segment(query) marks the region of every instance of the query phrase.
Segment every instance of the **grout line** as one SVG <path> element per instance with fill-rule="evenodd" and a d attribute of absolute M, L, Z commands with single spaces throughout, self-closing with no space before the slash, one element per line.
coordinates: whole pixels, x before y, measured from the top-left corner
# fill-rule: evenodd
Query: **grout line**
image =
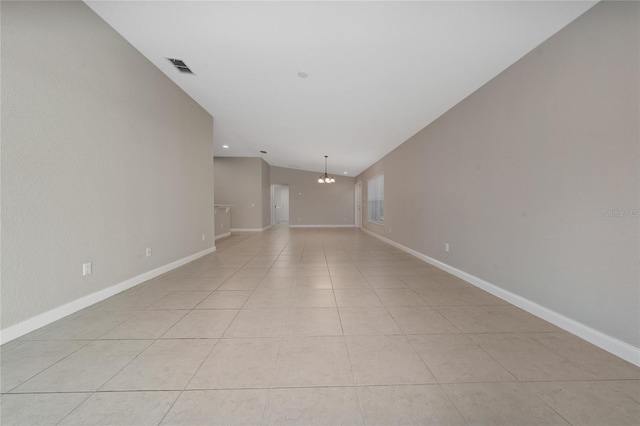
<path fill-rule="evenodd" d="M 1 394 L 8 394 L 19 387 L 26 383 L 46 370 L 50 368 L 59 363 L 73 354 L 84 348 L 92 342 L 91 340 L 87 340 L 85 344 L 80 346 L 65 356 L 56 361 L 52 364 L 48 366 L 43 368 L 26 379 L 22 381 L 17 385 L 11 388 L 7 391 L 2 392 Z"/>
<path fill-rule="evenodd" d="M 174 338 L 170 340 L 216 340 L 213 345 L 182 389 L 144 390 L 102 390 L 106 384 L 149 349 L 155 342 L 167 340 L 162 338 L 166 332 L 156 339 L 103 339 L 107 333 L 138 317 L 141 313 L 158 311 L 147 307 L 140 311 L 116 310 L 95 310 L 94 312 L 108 312 L 133 313 L 128 317 L 94 339 L 47 340 L 46 335 L 43 340 L 21 340 L 25 342 L 60 341 L 76 341 L 85 343 L 57 361 L 41 370 L 11 389 L 0 394 L 7 395 L 86 393 L 87 397 L 67 414 L 64 418 L 69 416 L 90 398 L 97 393 L 144 392 L 160 392 L 175 391 L 177 395 L 171 406 L 163 416 L 163 421 L 185 392 L 216 390 L 236 390 L 263 389 L 267 391 L 261 419 L 263 423 L 273 389 L 327 388 L 355 388 L 361 418 L 364 423 L 364 413 L 358 389 L 368 387 L 421 386 L 437 386 L 442 390 L 461 416 L 466 421 L 460 410 L 443 386 L 448 385 L 464 385 L 490 383 L 500 384 L 513 383 L 558 383 L 562 382 L 579 383 L 637 382 L 636 378 L 611 379 L 553 380 L 533 380 L 521 381 L 482 347 L 474 342 L 475 346 L 511 375 L 513 379 L 509 381 L 451 382 L 441 382 L 433 373 L 410 339 L 413 335 L 456 335 L 460 333 L 406 334 L 386 305 L 381 303 L 400 331 L 400 334 L 388 335 L 377 334 L 373 336 L 394 336 L 403 335 L 437 383 L 419 384 L 395 384 L 357 385 L 347 341 L 342 320 L 333 283 L 334 277 L 331 273 L 332 265 L 355 267 L 360 272 L 376 267 L 398 269 L 413 267 L 413 265 L 405 263 L 406 259 L 395 255 L 396 250 L 387 250 L 387 243 L 371 244 L 372 237 L 364 235 L 364 242 L 351 243 L 345 248 L 335 248 L 343 251 L 350 262 L 329 262 L 326 253 L 334 247 L 341 247 L 332 234 L 318 233 L 311 230 L 295 231 L 295 236 L 301 238 L 292 238 L 293 232 L 285 234 L 283 228 L 267 230 L 259 235 L 236 236 L 233 245 L 218 246 L 218 251 L 188 264 L 204 270 L 195 276 L 176 279 L 176 283 L 198 280 L 212 280 L 218 277 L 200 277 L 216 269 L 234 269 L 234 273 L 227 277 L 221 277 L 222 281 L 214 290 L 208 291 L 207 298 L 215 291 L 242 291 L 217 289 L 243 269 L 266 269 L 265 274 L 259 277 L 258 284 L 251 290 L 243 290 L 251 293 L 237 311 L 219 338 Z M 248 302 L 260 288 L 260 283 L 266 279 L 269 272 L 280 267 L 276 265 L 281 257 L 287 266 L 282 268 L 296 269 L 293 287 L 288 288 L 292 292 L 298 288 L 299 270 L 306 268 L 324 268 L 328 270 L 332 293 L 342 332 L 341 336 L 330 335 L 324 336 L 273 336 L 223 337 L 235 321 L 241 311 L 252 311 L 246 307 Z M 11 392 L 19 387 L 94 342 L 105 341 L 125 341 L 150 341 L 151 342 L 107 380 L 95 391 L 63 391 Z M 279 343 L 276 357 L 268 387 L 262 388 L 186 389 L 211 355 L 222 339 L 277 339 Z M 274 386 L 276 379 L 283 342 L 289 338 L 317 338 L 320 337 L 341 337 L 348 356 L 353 384 L 348 385 L 286 386 Z M 461 308 L 484 306 L 513 306 L 509 304 L 491 305 L 428 305 L 420 308 L 433 310 L 449 322 L 465 336 L 489 334 L 517 334 L 525 336 L 561 358 L 571 361 L 568 357 L 554 350 L 536 339 L 533 335 L 540 335 L 566 332 L 561 330 L 543 331 L 491 331 L 476 333 L 465 333 L 442 313 L 440 309 L 450 306 Z M 163 289 L 170 281 L 165 273 L 163 280 L 159 277 L 142 284 L 141 288 L 152 289 L 154 285 L 159 285 L 158 290 Z M 225 267 L 224 257 L 232 258 L 241 253 L 247 253 L 241 266 Z M 249 263 L 260 257 L 275 258 L 268 267 L 248 268 Z M 171 329 L 187 315 L 191 312 L 203 310 L 197 308 L 199 304 L 190 309 L 177 309 L 184 312 L 167 330 Z M 292 304 L 287 309 L 285 332 L 295 308 Z M 308 262 L 313 260 L 321 248 L 324 258 L 324 263 Z M 530 390 L 534 394 L 562 418 L 565 418 L 534 391 Z M 369 289 L 373 291 L 377 298 L 381 301 L 375 289 L 370 286 L 365 275 L 359 274 L 358 277 L 363 277 Z M 60 319 L 61 323 L 53 327 L 51 331 L 62 329 L 64 321 Z M 394 276 L 404 283 L 412 276 L 401 277 Z M 83 312 L 73 318 L 80 318 L 90 312 Z M 408 289 L 415 292 L 415 288 L 407 285 Z M 274 279 L 291 277 L 269 277 Z M 305 258 L 305 250 L 310 257 Z M 300 307 L 299 309 L 317 309 Z M 367 334 L 359 334 L 363 336 L 371 336 Z"/>
<path fill-rule="evenodd" d="M 162 423 L 167 416 L 172 410 L 174 406 L 177 402 L 182 396 L 184 392 L 185 391 L 179 391 L 178 395 L 176 397 L 168 409 L 162 417 L 158 423 L 158 425 L 162 424 Z"/>
<path fill-rule="evenodd" d="M 89 399 L 96 393 L 94 392 L 90 392 L 82 401 L 71 410 L 61 419 L 55 424 L 60 424 L 73 413 Z"/>
<path fill-rule="evenodd" d="M 530 380 L 524 381 L 488 381 L 468 382 L 414 383 L 372 384 L 351 384 L 345 385 L 341 384 L 303 385 L 298 386 L 290 385 L 275 386 L 239 387 L 202 388 L 194 389 L 139 389 L 117 390 L 97 390 L 45 391 L 14 392 L 1 394 L 5 396 L 20 395 L 75 394 L 85 393 L 92 394 L 127 393 L 174 392 L 200 392 L 204 391 L 249 390 L 288 389 L 321 388 L 356 388 L 379 387 L 419 387 L 423 386 L 440 387 L 450 385 L 457 385 L 461 386 L 470 385 L 503 385 L 514 384 L 518 385 L 535 384 L 585 383 L 589 384 L 602 382 L 604 384 L 609 384 L 613 382 L 637 382 L 637 379 L 617 379 L 613 380 L 564 380 L 534 381 Z M 625 395 L 630 401 L 636 401 L 632 398 Z"/>
<path fill-rule="evenodd" d="M 536 392 L 532 389 L 528 389 L 528 391 L 534 395 L 541 402 L 548 407 L 560 417 L 568 423 L 568 424 L 573 425 L 573 423 L 567 418 L 566 418 L 557 410 L 546 401 Z"/>
<path fill-rule="evenodd" d="M 199 365 L 194 371 L 188 381 L 186 382 L 181 391 L 183 391 L 187 389 L 193 379 L 197 374 L 200 370 L 206 361 L 210 356 L 219 343 L 220 339 L 216 339 L 214 344 L 211 348 L 203 358 Z"/>
<path fill-rule="evenodd" d="M 456 403 L 455 403 L 453 399 L 447 390 L 442 385 L 438 385 L 447 398 L 451 403 L 460 416 L 467 425 L 470 425 L 469 420 L 468 422 L 466 416 L 463 415 L 463 413 Z"/>
<path fill-rule="evenodd" d="M 106 384 L 110 381 L 122 371 L 129 365 L 137 359 L 143 353 L 156 342 L 160 339 L 148 339 L 150 343 L 146 346 L 127 363 L 120 368 L 117 372 L 112 375 L 99 386 L 97 387 L 96 392 L 103 388 Z M 146 341 L 141 339 L 137 341 Z M 128 340 L 126 339 L 120 339 L 123 340 Z"/>

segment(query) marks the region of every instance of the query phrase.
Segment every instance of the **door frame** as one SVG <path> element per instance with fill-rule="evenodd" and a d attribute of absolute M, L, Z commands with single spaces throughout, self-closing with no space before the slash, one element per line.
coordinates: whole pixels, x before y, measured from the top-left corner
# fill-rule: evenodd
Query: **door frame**
<path fill-rule="evenodd" d="M 276 210 L 277 212 L 276 201 L 275 196 L 277 187 L 287 188 L 287 192 L 289 195 L 289 185 L 285 184 L 270 184 L 271 195 L 270 199 L 271 221 L 271 225 L 276 225 L 277 215 Z M 289 200 L 287 200 L 287 217 L 290 214 L 289 209 Z"/>
<path fill-rule="evenodd" d="M 355 218 L 355 226 L 358 228 L 362 228 L 362 181 L 358 181 L 355 186 L 355 210 L 354 214 Z"/>

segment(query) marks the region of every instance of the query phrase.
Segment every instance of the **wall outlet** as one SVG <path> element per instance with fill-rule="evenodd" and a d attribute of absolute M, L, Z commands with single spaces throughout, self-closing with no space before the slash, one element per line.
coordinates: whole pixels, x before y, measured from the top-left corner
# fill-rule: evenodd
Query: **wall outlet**
<path fill-rule="evenodd" d="M 83 276 L 86 276 L 91 275 L 92 271 L 92 263 L 90 262 L 88 263 L 84 263 L 83 266 L 82 273 L 83 271 Z"/>
<path fill-rule="evenodd" d="M 205 241 L 205 234 L 202 234 L 202 241 Z"/>
<path fill-rule="evenodd" d="M 151 257 L 152 255 L 152 249 L 150 248 L 146 248 L 146 257 Z"/>
<path fill-rule="evenodd" d="M 449 252 L 450 251 L 450 247 L 449 243 L 445 243 L 445 252 Z"/>
<path fill-rule="evenodd" d="M 392 233 L 392 229 L 393 228 L 389 227 L 389 233 Z"/>
<path fill-rule="evenodd" d="M 301 218 L 298 218 L 298 222 L 302 221 L 301 220 Z"/>

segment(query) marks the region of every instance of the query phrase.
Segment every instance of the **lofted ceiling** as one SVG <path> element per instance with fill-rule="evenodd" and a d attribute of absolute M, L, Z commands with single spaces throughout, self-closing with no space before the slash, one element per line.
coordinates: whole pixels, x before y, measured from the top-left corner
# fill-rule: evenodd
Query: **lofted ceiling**
<path fill-rule="evenodd" d="M 324 170 L 324 155 L 329 155 L 329 173 L 356 175 L 399 145 L 594 5 L 595 1 L 541 1 L 309 2 L 125 1 L 85 1 L 91 8 L 214 117 L 214 156 L 263 157 L 270 165 L 316 171 Z M 182 59 L 194 74 L 180 73 L 167 58 Z"/>

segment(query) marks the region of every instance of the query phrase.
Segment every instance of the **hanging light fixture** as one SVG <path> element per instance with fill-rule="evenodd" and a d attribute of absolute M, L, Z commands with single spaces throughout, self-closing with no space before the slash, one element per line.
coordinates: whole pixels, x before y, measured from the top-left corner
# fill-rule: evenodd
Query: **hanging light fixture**
<path fill-rule="evenodd" d="M 327 160 L 328 156 L 325 155 L 325 173 L 318 178 L 318 183 L 334 183 L 335 181 L 334 177 L 333 176 L 329 176 L 327 172 Z"/>

